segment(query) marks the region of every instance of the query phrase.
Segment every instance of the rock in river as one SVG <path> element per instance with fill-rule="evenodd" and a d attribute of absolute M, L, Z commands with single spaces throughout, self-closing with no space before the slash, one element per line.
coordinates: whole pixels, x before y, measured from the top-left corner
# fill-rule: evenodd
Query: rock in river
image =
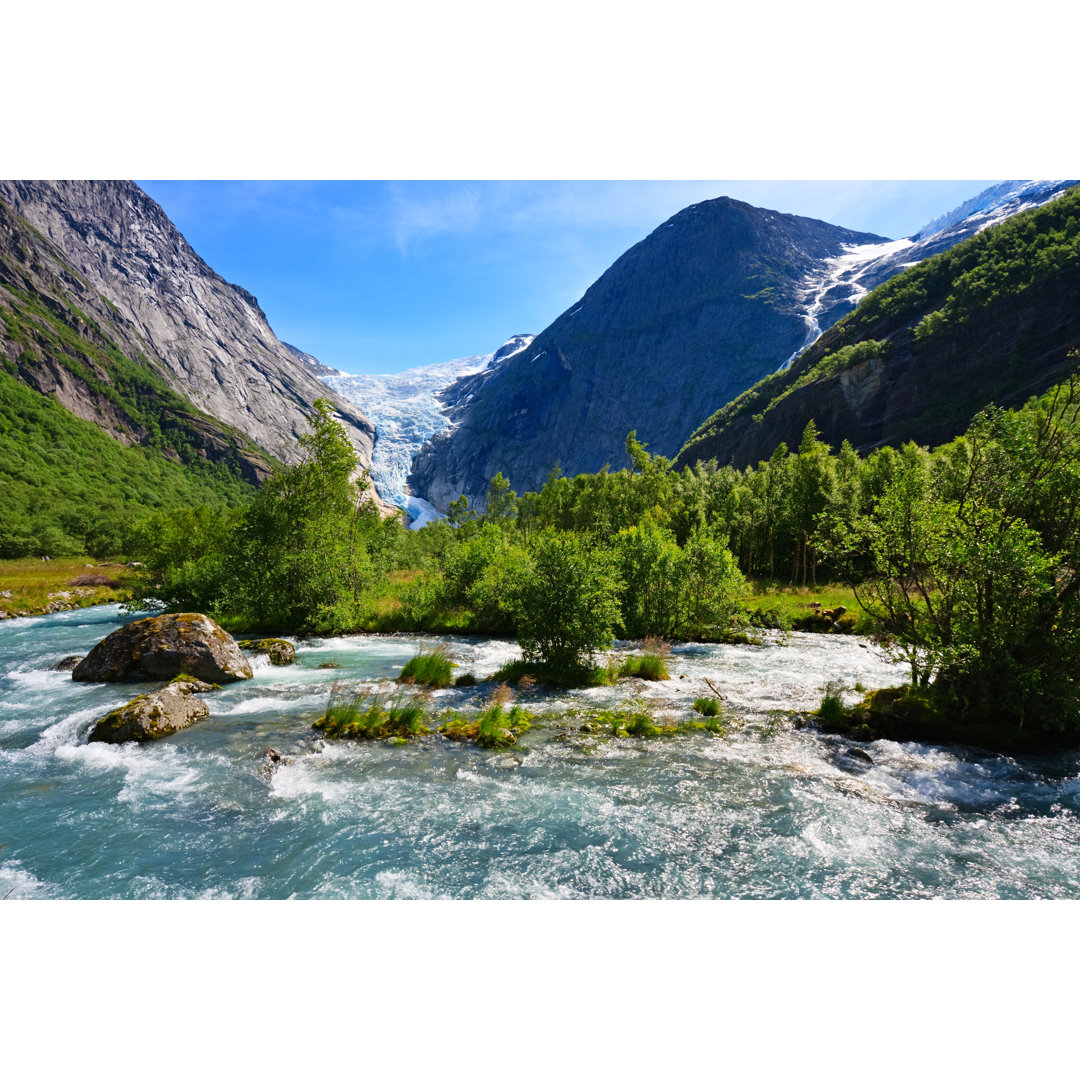
<path fill-rule="evenodd" d="M 98 643 L 72 673 L 73 680 L 96 682 L 127 682 L 168 679 L 184 673 L 216 684 L 252 678 L 251 667 L 233 638 L 206 615 L 195 613 L 182 613 L 141 619 L 123 626 Z"/>
<path fill-rule="evenodd" d="M 283 639 L 271 638 L 244 640 L 237 643 L 241 648 L 267 656 L 271 664 L 275 666 L 285 666 L 295 662 L 295 648 L 291 643 Z"/>
<path fill-rule="evenodd" d="M 209 715 L 208 706 L 193 695 L 213 690 L 214 686 L 208 683 L 189 679 L 174 682 L 159 690 L 145 695 L 141 695 L 102 718 L 90 732 L 88 740 L 115 743 L 151 741 L 170 735 Z"/>

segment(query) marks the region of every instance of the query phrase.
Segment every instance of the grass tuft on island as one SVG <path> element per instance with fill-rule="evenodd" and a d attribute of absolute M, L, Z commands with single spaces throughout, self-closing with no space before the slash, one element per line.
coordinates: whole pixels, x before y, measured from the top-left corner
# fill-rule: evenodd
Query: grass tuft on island
<path fill-rule="evenodd" d="M 647 636 L 642 643 L 642 654 L 628 657 L 624 660 L 618 672 L 621 677 L 634 677 L 649 681 L 662 681 L 670 679 L 667 661 L 670 651 L 670 645 L 661 638 Z"/>
<path fill-rule="evenodd" d="M 329 738 L 392 739 L 408 740 L 431 732 L 424 722 L 427 712 L 426 699 L 422 694 L 410 694 L 403 688 L 393 695 L 371 691 L 367 689 L 352 690 L 335 681 L 325 712 L 313 725 Z"/>
<path fill-rule="evenodd" d="M 421 649 L 405 664 L 397 678 L 397 683 L 421 685 L 439 689 L 449 686 L 453 679 L 452 671 L 456 665 L 452 662 L 448 646 L 439 645 L 429 649 Z"/>
<path fill-rule="evenodd" d="M 530 729 L 533 717 L 518 704 L 506 709 L 513 697 L 513 692 L 506 684 L 502 684 L 493 692 L 488 706 L 470 719 L 458 712 L 448 713 L 438 730 L 440 734 L 454 741 L 473 741 L 479 746 L 486 749 L 500 749 L 514 744 L 520 734 Z"/>

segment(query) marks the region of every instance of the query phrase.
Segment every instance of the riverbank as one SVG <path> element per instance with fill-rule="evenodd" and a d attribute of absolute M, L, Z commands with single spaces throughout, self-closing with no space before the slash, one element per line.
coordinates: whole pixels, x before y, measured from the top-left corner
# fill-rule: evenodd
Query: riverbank
<path fill-rule="evenodd" d="M 132 572 L 129 566 L 119 562 L 96 563 L 83 556 L 69 558 L 0 560 L 0 619 L 46 614 L 120 602 L 126 596 L 126 583 Z"/>

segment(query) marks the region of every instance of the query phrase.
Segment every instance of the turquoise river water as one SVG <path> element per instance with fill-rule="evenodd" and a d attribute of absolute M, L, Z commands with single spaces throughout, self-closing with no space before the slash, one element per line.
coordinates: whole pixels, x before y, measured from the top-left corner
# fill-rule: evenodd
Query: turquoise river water
<path fill-rule="evenodd" d="M 515 898 L 1080 897 L 1080 754 L 1012 758 L 975 751 L 880 741 L 865 747 L 872 765 L 849 753 L 853 745 L 795 725 L 793 711 L 816 707 L 827 679 L 871 687 L 899 683 L 905 675 L 872 646 L 852 638 L 796 634 L 772 638 L 766 647 L 687 645 L 672 652 L 672 680 L 531 697 L 526 706 L 563 711 L 638 697 L 650 698 L 665 717 L 687 718 L 692 699 L 716 685 L 737 728 L 723 739 L 706 733 L 643 741 L 581 733 L 580 719 L 529 731 L 513 749 L 493 752 L 431 736 L 405 746 L 322 741 L 313 729 L 335 678 L 362 684 L 393 678 L 424 637 L 367 636 L 297 641 L 297 665 L 275 669 L 257 657 L 254 678 L 206 696 L 212 716 L 173 737 L 146 746 L 87 744 L 88 728 L 105 712 L 150 687 L 78 684 L 50 667 L 67 654 L 83 654 L 126 619 L 115 606 L 0 622 L 0 898 Z M 447 639 L 461 668 L 483 677 L 518 652 L 512 641 L 465 637 Z M 436 693 L 438 705 L 478 704 L 491 690 L 482 686 Z M 286 757 L 276 768 L 264 756 L 271 745 Z"/>

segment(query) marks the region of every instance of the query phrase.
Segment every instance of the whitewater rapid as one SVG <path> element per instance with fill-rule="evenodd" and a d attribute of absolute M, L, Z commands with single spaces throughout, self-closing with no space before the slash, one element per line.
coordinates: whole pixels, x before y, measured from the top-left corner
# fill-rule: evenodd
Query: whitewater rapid
<path fill-rule="evenodd" d="M 684 645 L 672 651 L 670 681 L 527 696 L 524 705 L 552 715 L 509 750 L 493 752 L 431 736 L 407 745 L 322 741 L 312 728 L 336 679 L 355 685 L 383 686 L 427 638 L 399 634 L 296 640 L 298 664 L 276 669 L 257 657 L 254 678 L 207 696 L 211 717 L 168 739 L 147 746 L 86 743 L 92 721 L 145 687 L 78 684 L 50 667 L 64 655 L 85 652 L 122 620 L 115 606 L 5 622 L 0 633 L 0 896 L 92 898 L 695 897 L 1080 897 L 1080 755 L 1014 758 L 972 750 L 878 741 L 863 747 L 872 765 L 851 754 L 852 744 L 797 725 L 795 713 L 817 706 L 825 683 L 836 678 L 849 688 L 888 685 L 904 678 L 873 645 L 840 636 L 774 635 L 767 646 Z M 665 719 L 690 718 L 692 699 L 719 689 L 732 730 L 724 739 L 705 733 L 642 741 L 582 731 L 583 710 L 647 699 Z M 446 640 L 462 670 L 483 677 L 519 654 L 512 640 L 457 637 Z M 439 707 L 480 704 L 491 686 L 437 691 Z M 286 759 L 275 769 L 265 757 L 271 746 Z"/>

